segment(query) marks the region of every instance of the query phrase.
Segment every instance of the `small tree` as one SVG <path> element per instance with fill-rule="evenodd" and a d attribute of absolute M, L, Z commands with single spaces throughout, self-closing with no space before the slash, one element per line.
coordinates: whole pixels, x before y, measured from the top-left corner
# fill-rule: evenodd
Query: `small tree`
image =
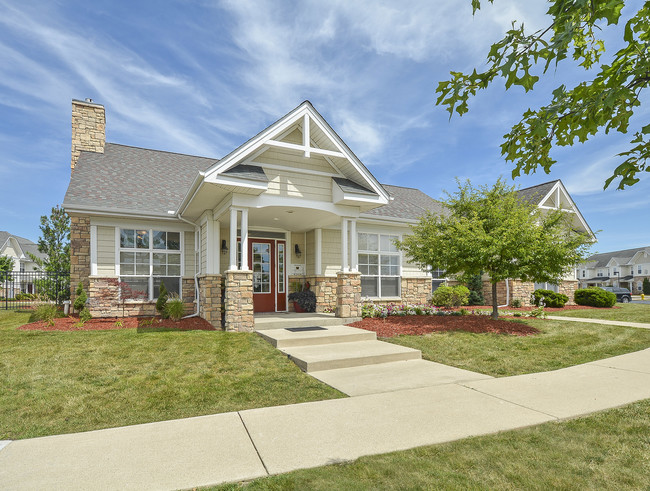
<path fill-rule="evenodd" d="M 482 274 L 478 274 L 469 276 L 466 280 L 467 287 L 470 291 L 468 301 L 468 305 L 483 305 L 485 301 L 483 293 L 483 287 Z"/>
<path fill-rule="evenodd" d="M 3 280 L 11 281 L 11 277 L 8 273 L 13 272 L 14 263 L 14 259 L 8 256 L 0 256 L 0 274 Z M 7 273 L 7 275 L 2 274 Z"/>
<path fill-rule="evenodd" d="M 76 312 L 79 313 L 84 309 L 87 301 L 87 295 L 83 287 L 83 283 L 80 281 L 76 288 L 75 293 L 75 298 L 73 306 Z"/>
<path fill-rule="evenodd" d="M 517 278 L 526 281 L 558 283 L 585 256 L 590 240 L 588 236 L 572 231 L 569 214 L 559 210 L 543 212 L 535 206 L 519 199 L 514 187 L 508 187 L 500 178 L 494 186 L 473 187 L 469 181 L 462 185 L 458 180 L 458 190 L 454 195 L 447 193 L 448 199 L 442 202 L 447 212 L 440 214 L 427 213 L 412 229 L 414 234 L 406 236 L 399 246 L 415 263 L 431 265 L 435 269 L 445 270 L 449 274 L 477 275 L 483 271 L 489 275 L 492 286 L 492 318 L 498 319 L 497 284 L 509 278 Z"/>
<path fill-rule="evenodd" d="M 645 295 L 650 295 L 650 279 L 646 278 L 644 278 L 642 285 L 642 290 Z"/>
<path fill-rule="evenodd" d="M 158 298 L 156 302 L 156 310 L 158 311 L 162 318 L 168 318 L 168 313 L 166 308 L 168 297 L 168 292 L 165 286 L 164 282 L 161 282 L 159 292 Z"/>

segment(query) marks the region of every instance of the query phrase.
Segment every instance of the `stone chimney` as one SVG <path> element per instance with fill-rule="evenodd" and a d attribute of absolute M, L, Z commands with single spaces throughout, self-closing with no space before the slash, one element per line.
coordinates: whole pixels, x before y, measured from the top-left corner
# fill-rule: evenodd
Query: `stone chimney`
<path fill-rule="evenodd" d="M 95 103 L 90 98 L 83 101 L 72 99 L 72 135 L 71 158 L 71 173 L 73 172 L 81 151 L 88 151 L 100 153 L 104 153 L 105 141 L 105 110 L 103 105 Z"/>

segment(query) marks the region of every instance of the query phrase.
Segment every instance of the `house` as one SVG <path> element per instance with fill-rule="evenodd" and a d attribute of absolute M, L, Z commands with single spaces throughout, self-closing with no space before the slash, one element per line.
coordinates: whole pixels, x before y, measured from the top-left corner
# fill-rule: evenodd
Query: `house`
<path fill-rule="evenodd" d="M 642 285 L 645 278 L 650 279 L 650 246 L 595 254 L 587 258 L 584 263 L 577 266 L 577 274 L 582 289 L 591 286 L 614 286 L 627 288 L 633 293 L 642 293 Z"/>
<path fill-rule="evenodd" d="M 411 262 L 393 245 L 425 211 L 441 212 L 441 204 L 417 189 L 380 184 L 308 100 L 219 160 L 127 146 L 105 142 L 105 109 L 98 103 L 74 100 L 72 104 L 72 143 L 71 180 L 63 204 L 71 219 L 71 287 L 82 281 L 89 292 L 91 314 L 98 316 L 129 314 L 153 314 L 161 282 L 186 302 L 188 311 L 194 311 L 214 325 L 230 330 L 253 330 L 255 313 L 292 311 L 287 297 L 295 283 L 309 283 L 317 298 L 317 312 L 335 311 L 337 316 L 347 318 L 359 317 L 361 298 L 379 302 L 424 303 L 431 295 L 432 275 Z M 528 198 L 538 200 L 541 207 L 569 206 L 576 215 L 576 227 L 587 227 L 561 183 L 553 185 L 529 192 Z M 141 298 L 133 298 L 131 291 L 141 292 Z"/>
<path fill-rule="evenodd" d="M 0 231 L 0 256 L 5 256 L 13 259 L 13 267 L 11 271 L 15 273 L 29 273 L 40 269 L 37 263 L 33 261 L 30 255 L 31 254 L 41 259 L 45 259 L 45 255 L 39 252 L 37 244 L 28 239 L 15 235 L 5 231 Z M 1 292 L 1 296 L 14 297 L 15 294 L 22 293 L 34 293 L 34 275 L 24 274 L 15 274 L 10 276 L 11 280 L 0 284 Z"/>

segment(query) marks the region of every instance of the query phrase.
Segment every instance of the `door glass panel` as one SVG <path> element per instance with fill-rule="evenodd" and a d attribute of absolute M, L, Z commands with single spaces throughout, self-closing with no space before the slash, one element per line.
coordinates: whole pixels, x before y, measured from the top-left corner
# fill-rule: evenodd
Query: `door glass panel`
<path fill-rule="evenodd" d="M 278 244 L 278 293 L 284 293 L 285 289 L 285 282 L 284 278 L 285 274 L 285 244 Z"/>
<path fill-rule="evenodd" d="M 258 243 L 252 243 L 253 257 L 253 289 L 254 293 L 271 293 L 271 275 L 269 274 L 271 261 L 270 244 Z"/>

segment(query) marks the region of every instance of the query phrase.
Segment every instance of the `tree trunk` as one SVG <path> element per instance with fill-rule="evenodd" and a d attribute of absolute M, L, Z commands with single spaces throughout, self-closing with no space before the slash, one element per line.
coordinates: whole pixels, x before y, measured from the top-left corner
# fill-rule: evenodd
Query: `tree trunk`
<path fill-rule="evenodd" d="M 492 319 L 497 320 L 498 318 L 498 309 L 497 288 L 497 283 L 493 282 L 492 283 L 492 304 L 493 310 L 491 315 Z"/>

